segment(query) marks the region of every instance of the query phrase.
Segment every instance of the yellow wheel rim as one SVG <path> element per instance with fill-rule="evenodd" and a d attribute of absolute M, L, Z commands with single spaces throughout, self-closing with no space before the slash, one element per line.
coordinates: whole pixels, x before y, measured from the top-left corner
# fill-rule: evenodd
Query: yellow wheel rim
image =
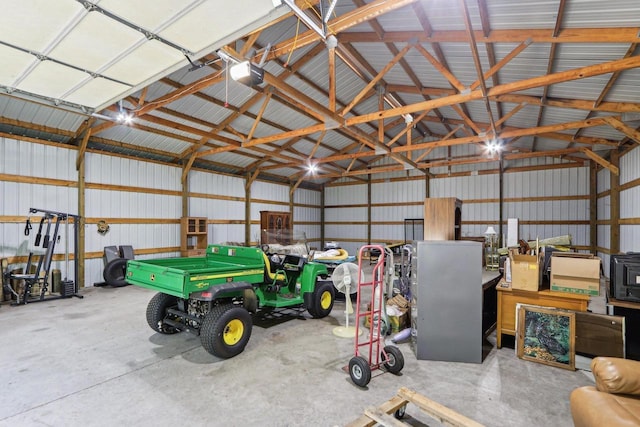
<path fill-rule="evenodd" d="M 223 333 L 223 340 L 226 345 L 233 345 L 237 343 L 242 337 L 244 332 L 244 326 L 241 320 L 235 319 L 229 322 L 226 326 Z"/>
<path fill-rule="evenodd" d="M 331 293 L 328 291 L 326 291 L 322 293 L 320 301 L 320 304 L 323 310 L 327 310 L 330 306 L 332 301 Z"/>

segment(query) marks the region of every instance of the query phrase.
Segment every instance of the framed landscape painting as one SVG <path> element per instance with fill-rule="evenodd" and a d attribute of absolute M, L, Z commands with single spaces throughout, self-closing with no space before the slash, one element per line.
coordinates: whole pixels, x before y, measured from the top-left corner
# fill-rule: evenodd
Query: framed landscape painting
<path fill-rule="evenodd" d="M 518 304 L 516 310 L 517 327 L 516 334 L 517 339 L 516 346 L 516 353 L 519 358 L 575 371 L 575 313 L 570 311 L 523 304 Z"/>

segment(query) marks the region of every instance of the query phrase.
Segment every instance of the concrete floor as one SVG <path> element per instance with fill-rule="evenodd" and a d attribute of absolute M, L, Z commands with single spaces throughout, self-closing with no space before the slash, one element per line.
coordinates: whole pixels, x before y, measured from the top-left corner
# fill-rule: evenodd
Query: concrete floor
<path fill-rule="evenodd" d="M 84 299 L 56 300 L 16 307 L 3 305 L 1 309 L 0 383 L 3 387 L 0 402 L 0 426 L 170 426 L 341 426 L 361 415 L 367 407 L 380 404 L 393 397 L 400 387 L 407 387 L 487 426 L 572 426 L 568 399 L 571 389 L 593 383 L 583 372 L 565 370 L 518 359 L 512 348 L 495 349 L 495 334 L 488 339 L 489 353 L 482 364 L 417 361 L 408 344 L 399 344 L 405 358 L 405 367 L 400 377 L 387 373 L 373 377 L 367 389 L 357 388 L 342 369 L 353 354 L 353 340 L 334 337 L 331 330 L 344 321 L 344 302 L 337 302 L 332 314 L 324 319 L 313 319 L 305 312 L 290 314 L 279 319 L 256 319 L 249 344 L 243 353 L 233 359 L 221 360 L 210 355 L 201 347 L 199 338 L 187 333 L 166 336 L 155 333 L 146 324 L 145 309 L 154 292 L 133 286 L 121 288 L 91 288 L 83 290 Z M 411 404 L 407 408 L 408 421 L 415 425 L 440 425 Z"/>

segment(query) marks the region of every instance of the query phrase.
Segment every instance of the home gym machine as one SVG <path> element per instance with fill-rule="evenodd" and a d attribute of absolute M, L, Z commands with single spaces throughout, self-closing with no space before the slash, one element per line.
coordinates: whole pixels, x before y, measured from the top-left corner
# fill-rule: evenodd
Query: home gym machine
<path fill-rule="evenodd" d="M 29 236 L 31 228 L 31 215 L 42 213 L 41 219 L 34 243 L 35 248 L 41 245 L 45 252 L 35 256 L 33 251 L 29 253 L 26 266 L 23 274 L 10 273 L 8 267 L 4 273 L 4 283 L 5 291 L 13 294 L 16 300 L 12 305 L 17 305 L 71 297 L 84 298 L 78 292 L 78 282 L 79 270 L 77 261 L 78 257 L 79 230 L 80 216 L 66 213 L 34 208 L 30 208 L 24 231 L 25 236 Z M 59 295 L 47 295 L 48 281 L 55 248 L 60 239 L 59 233 L 60 226 L 64 221 L 66 229 L 65 238 L 65 277 L 60 284 Z M 69 219 L 73 217 L 74 227 L 74 257 L 73 257 L 75 280 L 69 278 Z M 24 281 L 24 287 L 20 292 L 12 287 L 12 283 L 18 283 L 15 281 Z M 39 285 L 39 295 L 30 294 L 35 285 Z M 46 221 L 46 231 L 42 231 Z M 53 224 L 53 232 L 50 231 Z M 35 264 L 35 269 L 31 267 Z"/>

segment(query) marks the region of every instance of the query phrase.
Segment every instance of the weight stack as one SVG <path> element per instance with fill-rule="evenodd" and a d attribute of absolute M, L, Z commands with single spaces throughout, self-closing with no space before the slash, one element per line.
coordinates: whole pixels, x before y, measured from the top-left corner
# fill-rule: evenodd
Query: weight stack
<path fill-rule="evenodd" d="M 74 281 L 70 280 L 64 280 L 60 282 L 60 295 L 63 297 L 70 297 L 75 294 L 75 285 Z"/>

